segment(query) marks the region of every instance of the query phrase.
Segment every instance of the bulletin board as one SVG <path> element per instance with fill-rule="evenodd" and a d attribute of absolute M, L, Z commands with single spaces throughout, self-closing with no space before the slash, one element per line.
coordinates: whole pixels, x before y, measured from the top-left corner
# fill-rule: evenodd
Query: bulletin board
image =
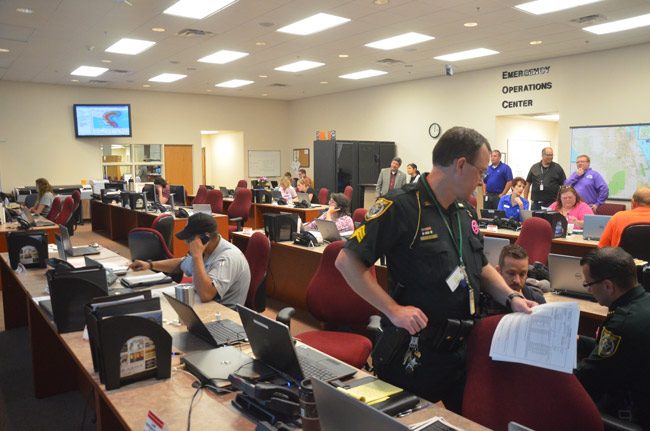
<path fill-rule="evenodd" d="M 293 155 L 292 160 L 300 162 L 300 167 L 302 168 L 309 167 L 310 165 L 310 150 L 307 148 L 302 148 L 300 149 L 293 149 Z"/>
<path fill-rule="evenodd" d="M 266 151 L 256 150 L 248 150 L 248 176 L 252 178 L 267 177 L 279 177 L 281 174 L 281 151 L 277 150 L 270 150 Z"/>

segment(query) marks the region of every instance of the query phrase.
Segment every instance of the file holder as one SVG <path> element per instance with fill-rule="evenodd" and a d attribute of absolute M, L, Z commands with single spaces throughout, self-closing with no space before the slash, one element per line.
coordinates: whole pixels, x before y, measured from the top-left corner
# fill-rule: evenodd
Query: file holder
<path fill-rule="evenodd" d="M 7 242 L 9 254 L 10 265 L 13 270 L 17 269 L 19 263 L 22 263 L 25 268 L 45 268 L 48 257 L 48 240 L 46 232 L 29 230 L 22 232 L 13 232 L 7 233 Z"/>
<path fill-rule="evenodd" d="M 84 305 L 90 302 L 95 298 L 105 296 L 107 293 L 94 283 L 86 279 L 73 276 L 51 276 L 52 273 L 48 273 L 48 283 L 50 292 L 51 310 L 52 316 L 58 332 L 61 333 L 80 331 L 84 329 L 85 322 L 84 313 Z M 47 301 L 42 301 L 43 308 L 47 308 Z M 100 268 L 104 277 L 104 284 L 106 284 L 104 270 Z"/>

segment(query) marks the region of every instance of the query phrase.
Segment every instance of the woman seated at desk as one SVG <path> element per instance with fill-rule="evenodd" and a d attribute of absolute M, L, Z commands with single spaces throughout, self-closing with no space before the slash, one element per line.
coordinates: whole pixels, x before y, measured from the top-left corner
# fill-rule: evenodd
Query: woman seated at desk
<path fill-rule="evenodd" d="M 309 202 L 312 204 L 317 204 L 319 203 L 317 197 L 313 188 L 307 186 L 307 182 L 303 179 L 299 179 L 297 182 L 297 192 L 303 193 L 307 193 L 309 197 Z M 300 199 L 296 198 L 293 202 L 300 202 Z"/>
<path fill-rule="evenodd" d="M 585 215 L 592 215 L 593 212 L 589 205 L 582 201 L 579 195 L 572 186 L 564 186 L 560 187 L 556 201 L 551 204 L 548 208 L 549 211 L 557 211 L 566 217 L 568 223 L 573 224 L 577 229 L 582 229 Z"/>
<path fill-rule="evenodd" d="M 522 222 L 521 211 L 529 209 L 529 201 L 521 196 L 527 183 L 523 177 L 517 177 L 512 180 L 511 193 L 500 198 L 497 209 L 504 211 L 507 218 L 512 218 L 520 222 Z"/>
<path fill-rule="evenodd" d="M 49 214 L 54 198 L 53 189 L 47 179 L 43 178 L 38 178 L 35 182 L 36 187 L 38 195 L 35 204 L 29 210 L 32 214 L 41 215 L 45 217 Z"/>
<path fill-rule="evenodd" d="M 153 182 L 154 184 L 155 192 L 158 198 L 158 202 L 162 204 L 166 204 L 170 198 L 170 187 L 164 178 L 160 177 L 156 177 Z"/>
<path fill-rule="evenodd" d="M 334 221 L 339 232 L 350 232 L 354 230 L 354 223 L 350 215 L 350 202 L 344 194 L 340 193 L 333 193 L 330 198 L 327 210 L 317 218 L 323 220 Z M 315 220 L 302 226 L 306 230 L 317 230 L 317 226 Z"/>
<path fill-rule="evenodd" d="M 290 202 L 294 200 L 297 196 L 295 189 L 291 185 L 290 179 L 285 176 L 283 176 L 280 181 L 279 188 L 278 188 L 282 196 L 285 201 Z"/>

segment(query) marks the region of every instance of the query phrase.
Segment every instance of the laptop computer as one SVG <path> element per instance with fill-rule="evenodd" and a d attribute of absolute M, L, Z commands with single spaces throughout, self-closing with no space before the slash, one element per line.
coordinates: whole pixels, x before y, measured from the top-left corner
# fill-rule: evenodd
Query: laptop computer
<path fill-rule="evenodd" d="M 506 218 L 505 211 L 501 210 L 491 209 L 481 209 L 480 214 L 481 214 L 481 218 L 492 219 L 496 218 L 497 217 L 502 218 Z"/>
<path fill-rule="evenodd" d="M 66 255 L 74 257 L 79 256 L 100 254 L 99 248 L 88 246 L 79 246 L 73 247 L 71 243 L 69 234 L 67 229 L 64 225 L 60 225 L 60 236 L 63 247 Z"/>
<path fill-rule="evenodd" d="M 310 197 L 309 199 L 309 194 L 304 192 L 297 192 L 297 197 L 299 202 L 301 202 L 304 200 L 311 204 Z"/>
<path fill-rule="evenodd" d="M 211 206 L 210 204 L 193 204 L 192 207 L 194 213 L 204 213 L 210 215 L 212 215 L 212 211 Z"/>
<path fill-rule="evenodd" d="M 583 238 L 587 240 L 599 240 L 607 224 L 611 218 L 611 216 L 603 215 L 584 215 L 583 234 Z"/>
<path fill-rule="evenodd" d="M 234 195 L 234 193 L 231 193 L 230 190 L 225 187 L 221 186 L 219 188 L 224 198 L 232 198 Z"/>
<path fill-rule="evenodd" d="M 231 320 L 223 320 L 206 323 L 202 322 L 192 307 L 163 292 L 163 294 L 181 319 L 186 325 L 189 332 L 204 341 L 215 347 L 219 347 L 226 345 L 243 341 L 246 339 L 244 328 L 240 325 Z"/>
<path fill-rule="evenodd" d="M 505 238 L 500 238 L 490 237 L 484 236 L 484 253 L 488 261 L 492 266 L 496 266 L 499 262 L 499 259 L 501 251 L 504 247 L 510 244 L 509 240 Z"/>
<path fill-rule="evenodd" d="M 594 301 L 595 299 L 583 286 L 584 278 L 580 263 L 580 257 L 555 254 L 551 253 L 548 257 L 548 263 L 551 287 L 557 294 Z"/>
<path fill-rule="evenodd" d="M 316 219 L 315 221 L 319 231 L 324 241 L 332 242 L 337 241 L 342 239 L 341 235 L 334 221 Z"/>
<path fill-rule="evenodd" d="M 256 358 L 262 361 L 272 368 L 288 377 L 297 383 L 301 381 L 306 377 L 311 378 L 316 377 L 326 381 L 352 376 L 357 372 L 355 368 L 328 356 L 312 348 L 302 345 L 294 345 L 287 326 L 281 323 L 266 317 L 244 306 L 238 305 L 237 309 L 253 352 Z"/>
<path fill-rule="evenodd" d="M 35 227 L 54 226 L 55 223 L 40 216 L 36 219 L 34 217 L 31 213 L 27 208 L 22 208 L 22 218 L 28 222 L 31 226 Z"/>
<path fill-rule="evenodd" d="M 531 210 L 523 210 L 521 212 L 520 210 L 521 219 L 522 224 L 524 221 L 533 216 L 533 211 Z"/>

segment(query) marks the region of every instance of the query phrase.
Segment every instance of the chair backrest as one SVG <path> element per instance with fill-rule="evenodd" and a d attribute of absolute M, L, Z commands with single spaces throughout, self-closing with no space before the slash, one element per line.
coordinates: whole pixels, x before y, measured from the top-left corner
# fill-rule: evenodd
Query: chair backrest
<path fill-rule="evenodd" d="M 55 221 L 59 214 L 61 210 L 62 205 L 61 200 L 59 196 L 56 196 L 53 200 L 52 205 L 48 214 L 47 217 L 50 221 Z"/>
<path fill-rule="evenodd" d="M 174 204 L 182 206 L 186 205 L 186 196 L 185 187 L 182 185 L 170 185 L 170 194 L 174 194 Z"/>
<path fill-rule="evenodd" d="M 68 196 L 64 200 L 60 211 L 57 217 L 54 221 L 56 224 L 63 225 L 67 225 L 70 218 L 74 210 L 74 201 L 72 197 Z"/>
<path fill-rule="evenodd" d="M 236 187 L 248 188 L 248 185 L 246 180 L 244 179 L 240 179 L 237 184 Z"/>
<path fill-rule="evenodd" d="M 30 208 L 34 206 L 36 204 L 38 197 L 39 196 L 35 193 L 27 195 L 26 195 L 24 203 L 26 207 Z"/>
<path fill-rule="evenodd" d="M 219 214 L 223 213 L 223 193 L 219 190 L 214 189 L 207 192 L 207 203 L 211 205 L 211 212 Z"/>
<path fill-rule="evenodd" d="M 329 191 L 326 187 L 322 187 L 319 191 L 318 194 L 318 198 L 319 204 L 323 205 L 327 205 L 329 200 Z"/>
<path fill-rule="evenodd" d="M 241 187 L 236 189 L 233 201 L 228 208 L 228 217 L 231 218 L 242 217 L 242 224 L 248 220 L 250 210 L 252 203 L 252 194 L 251 190 L 246 188 Z"/>
<path fill-rule="evenodd" d="M 364 221 L 366 215 L 368 210 L 365 208 L 356 208 L 353 213 L 352 218 L 355 223 L 360 223 Z"/>
<path fill-rule="evenodd" d="M 152 228 L 133 228 L 128 235 L 128 244 L 132 260 L 138 259 L 141 260 L 161 260 L 174 257 L 167 247 L 164 239 L 158 231 Z"/>
<path fill-rule="evenodd" d="M 647 245 L 650 244 L 650 223 L 640 223 L 638 224 L 632 224 L 628 226 L 623 230 L 619 246 L 629 253 L 635 258 L 645 260 L 650 260 L 650 247 Z"/>
<path fill-rule="evenodd" d="M 320 321 L 336 325 L 367 325 L 370 316 L 380 314 L 377 310 L 353 291 L 335 266 L 335 261 L 345 241 L 336 241 L 329 244 L 325 249 L 318 267 L 307 288 L 306 299 L 308 311 Z M 370 270 L 375 277 L 374 265 Z"/>
<path fill-rule="evenodd" d="M 74 210 L 75 210 L 79 207 L 81 200 L 81 193 L 79 190 L 75 190 L 71 195 L 72 198 L 74 202 Z"/>
<path fill-rule="evenodd" d="M 172 215 L 167 213 L 164 213 L 157 216 L 153 221 L 151 227 L 159 232 L 163 238 L 167 247 L 170 251 L 172 250 L 173 238 L 173 233 L 174 219 Z"/>
<path fill-rule="evenodd" d="M 200 185 L 197 191 L 197 193 L 195 197 L 192 202 L 198 204 L 203 204 L 207 203 L 207 191 L 208 191 L 205 185 Z"/>
<path fill-rule="evenodd" d="M 508 422 L 513 421 L 536 430 L 603 430 L 601 415 L 591 398 L 574 375 L 516 363 L 493 361 L 489 355 L 493 333 L 503 315 L 489 316 L 477 322 L 468 339 L 467 382 L 464 391 L 462 415 L 467 418 L 491 429 L 500 430 L 508 430 Z"/>
<path fill-rule="evenodd" d="M 265 280 L 270 260 L 271 246 L 269 239 L 261 232 L 255 232 L 250 238 L 245 253 L 245 257 L 248 262 L 251 274 L 251 279 L 246 301 L 244 305 L 259 312 L 265 311 L 266 306 L 266 297 Z"/>
<path fill-rule="evenodd" d="M 550 223 L 546 220 L 539 217 L 532 217 L 524 221 L 518 238 L 515 243 L 521 246 L 525 249 L 529 256 L 529 263 L 540 262 L 548 266 L 548 255 L 550 252 L 553 233 Z"/>
<path fill-rule="evenodd" d="M 343 193 L 347 197 L 348 201 L 352 202 L 353 191 L 353 187 L 349 185 L 347 186 L 346 186 Z"/>
<path fill-rule="evenodd" d="M 620 211 L 624 211 L 627 207 L 623 204 L 604 203 L 597 207 L 595 214 L 600 215 L 613 215 L 618 212 Z"/>

